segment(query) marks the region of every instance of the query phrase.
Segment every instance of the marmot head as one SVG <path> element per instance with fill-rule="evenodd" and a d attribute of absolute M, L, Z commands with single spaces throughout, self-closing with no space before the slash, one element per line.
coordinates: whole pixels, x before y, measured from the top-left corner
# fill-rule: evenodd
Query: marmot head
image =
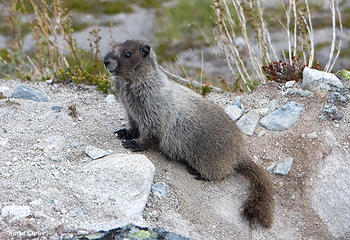
<path fill-rule="evenodd" d="M 155 55 L 151 49 L 151 47 L 144 42 L 135 40 L 128 40 L 122 43 L 114 45 L 111 52 L 108 53 L 104 58 L 104 64 L 107 70 L 115 76 L 122 77 L 128 79 L 134 79 L 141 75 L 145 75 L 154 65 L 154 57 Z"/>

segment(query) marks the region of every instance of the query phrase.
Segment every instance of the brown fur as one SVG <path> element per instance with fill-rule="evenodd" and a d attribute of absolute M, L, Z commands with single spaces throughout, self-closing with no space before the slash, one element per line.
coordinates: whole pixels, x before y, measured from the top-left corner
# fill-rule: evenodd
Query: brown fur
<path fill-rule="evenodd" d="M 127 41 L 115 46 L 111 52 L 107 54 L 104 60 L 106 67 L 114 76 L 114 84 L 118 92 L 119 97 L 127 113 L 130 125 L 130 129 L 122 129 L 117 132 L 119 137 L 124 139 L 123 143 L 124 147 L 137 151 L 145 150 L 153 143 L 158 144 L 160 150 L 168 157 L 172 159 L 185 162 L 199 174 L 202 179 L 211 180 L 218 180 L 228 177 L 235 171 L 246 177 L 251 183 L 251 192 L 244 204 L 243 217 L 253 226 L 259 224 L 267 228 L 271 227 L 273 220 L 273 205 L 272 186 L 266 172 L 255 164 L 246 153 L 243 140 L 240 132 L 236 125 L 225 113 L 222 109 L 187 88 L 168 80 L 164 73 L 158 67 L 155 54 L 146 43 L 138 41 Z"/>

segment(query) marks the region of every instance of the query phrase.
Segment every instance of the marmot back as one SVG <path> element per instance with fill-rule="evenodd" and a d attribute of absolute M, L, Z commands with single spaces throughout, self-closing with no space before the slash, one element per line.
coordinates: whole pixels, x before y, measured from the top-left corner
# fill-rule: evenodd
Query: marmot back
<path fill-rule="evenodd" d="M 212 180 L 218 180 L 228 177 L 235 171 L 246 177 L 252 183 L 251 192 L 244 204 L 243 216 L 252 225 L 260 224 L 268 229 L 273 223 L 273 208 L 272 185 L 265 171 L 256 165 L 247 154 L 244 148 L 244 144 L 241 134 L 236 125 L 225 113 L 222 109 L 187 88 L 168 80 L 166 76 L 157 65 L 155 54 L 150 46 L 140 41 L 127 41 L 123 43 L 115 45 L 112 51 L 105 56 L 104 61 L 106 67 L 113 75 L 113 81 L 129 120 L 130 128 L 117 131 L 119 138 L 124 139 L 123 146 L 134 151 L 141 151 L 147 149 L 151 144 L 156 143 L 163 154 L 174 160 L 185 162 L 198 173 L 201 179 Z"/>

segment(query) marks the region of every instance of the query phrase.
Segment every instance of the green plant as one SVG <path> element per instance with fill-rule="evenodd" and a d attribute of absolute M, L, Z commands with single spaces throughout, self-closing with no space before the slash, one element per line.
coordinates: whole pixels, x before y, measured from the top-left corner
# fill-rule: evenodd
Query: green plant
<path fill-rule="evenodd" d="M 63 1 L 59 0 L 48 1 L 46 0 L 30 0 L 25 2 L 21 0 L 16 0 L 4 6 L 11 35 L 14 40 L 10 48 L 0 52 L 0 65 L 1 75 L 12 75 L 25 80 L 33 80 L 44 81 L 52 79 L 57 82 L 67 82 L 91 84 L 96 85 L 98 90 L 108 93 L 110 86 L 107 73 L 104 72 L 103 66 L 99 58 L 99 42 L 101 38 L 99 35 L 99 30 L 94 30 L 90 32 L 91 36 L 90 43 L 90 53 L 77 48 L 77 44 L 74 35 L 74 30 L 72 26 L 72 17 L 64 6 Z M 34 19 L 29 24 L 33 37 L 36 42 L 36 50 L 32 53 L 28 55 L 23 52 L 22 48 L 20 31 L 16 28 L 20 21 L 18 17 L 19 13 L 28 12 L 28 9 L 34 13 Z M 67 53 L 64 49 L 66 46 L 70 51 Z"/>
<path fill-rule="evenodd" d="M 286 32 L 288 44 L 288 49 L 277 52 L 272 42 L 268 29 L 268 18 L 264 14 L 264 10 L 262 7 L 261 0 L 249 0 L 245 1 L 235 0 L 213 0 L 215 5 L 215 9 L 217 20 L 217 27 L 215 31 L 215 36 L 217 44 L 222 50 L 226 57 L 228 65 L 233 75 L 237 72 L 240 76 L 236 85 L 243 89 L 246 88 L 250 91 L 254 81 L 260 83 L 267 81 L 266 76 L 275 79 L 274 75 L 269 73 L 265 76 L 264 70 L 260 66 L 268 66 L 270 62 L 278 64 L 272 64 L 273 72 L 285 71 L 284 67 L 293 66 L 293 61 L 292 57 L 300 55 L 304 65 L 311 67 L 314 62 L 313 28 L 308 0 L 303 2 L 296 0 L 281 1 L 282 6 L 282 10 L 285 14 L 284 19 L 275 21 L 280 23 Z M 336 38 L 337 40 L 336 28 L 339 27 L 341 36 L 342 30 L 342 23 L 337 0 L 330 2 L 330 7 L 332 19 L 332 37 L 331 48 L 328 62 L 323 70 L 328 72 L 332 69 L 337 58 L 339 56 L 341 44 L 341 37 L 336 47 Z M 242 37 L 244 41 L 244 51 L 237 44 L 238 37 Z M 279 62 L 280 57 L 287 65 L 280 69 Z M 265 71 L 270 71 L 268 67 Z"/>

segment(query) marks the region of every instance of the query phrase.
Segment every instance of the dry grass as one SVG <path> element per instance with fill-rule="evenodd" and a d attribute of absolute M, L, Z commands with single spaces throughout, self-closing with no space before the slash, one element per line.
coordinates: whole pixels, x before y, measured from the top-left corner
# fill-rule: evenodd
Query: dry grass
<path fill-rule="evenodd" d="M 226 57 L 227 63 L 233 75 L 238 72 L 239 76 L 237 87 L 242 90 L 252 90 L 252 83 L 256 81 L 263 83 L 267 81 L 266 76 L 263 71 L 262 66 L 268 65 L 274 62 L 279 62 L 282 58 L 284 62 L 293 63 L 293 58 L 298 57 L 302 59 L 305 65 L 311 67 L 314 63 L 314 58 L 315 54 L 312 21 L 308 0 L 302 1 L 297 0 L 281 1 L 281 5 L 285 15 L 285 19 L 279 21 L 286 33 L 288 44 L 288 49 L 277 52 L 271 39 L 264 14 L 264 10 L 260 0 L 250 0 L 246 1 L 234 0 L 214 0 L 214 4 L 217 18 L 217 26 L 215 30 L 215 35 L 217 44 L 223 51 Z M 333 27 L 332 34 L 332 44 L 327 65 L 325 66 L 324 71 L 330 72 L 334 65 L 340 52 L 341 44 L 342 27 L 341 16 L 339 9 L 337 0 L 330 0 L 330 7 L 332 18 Z M 244 42 L 245 51 L 241 50 L 237 43 L 238 37 L 243 38 Z M 339 35 L 337 38 L 337 28 L 339 28 Z"/>

